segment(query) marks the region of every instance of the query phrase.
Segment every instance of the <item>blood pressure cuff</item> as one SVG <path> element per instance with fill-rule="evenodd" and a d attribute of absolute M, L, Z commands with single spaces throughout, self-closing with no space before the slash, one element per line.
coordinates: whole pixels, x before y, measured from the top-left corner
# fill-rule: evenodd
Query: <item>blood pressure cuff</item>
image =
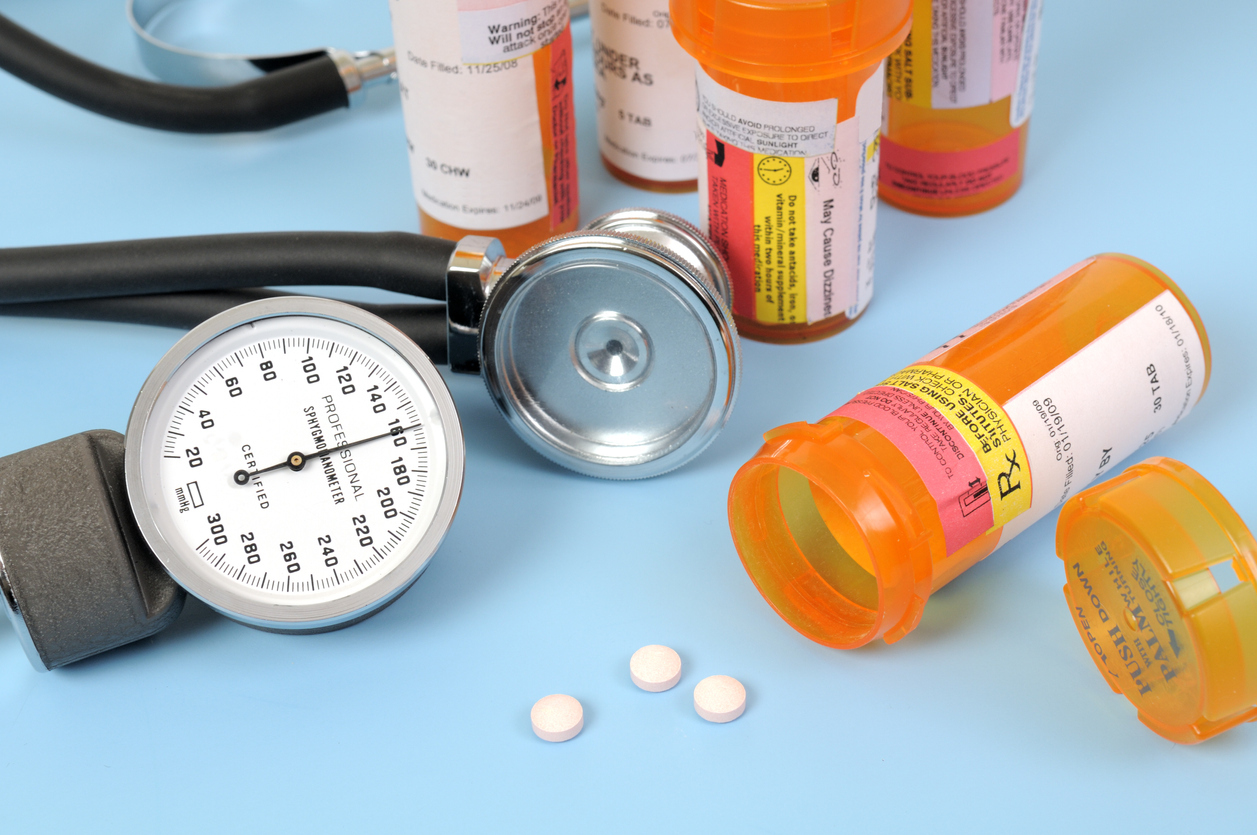
<path fill-rule="evenodd" d="M 31 661 L 37 668 L 52 669 L 155 634 L 174 621 L 181 610 L 186 595 L 164 570 L 145 543 L 131 513 L 125 487 L 123 435 L 106 429 L 82 433 L 0 458 L 0 605 L 10 617 Z"/>

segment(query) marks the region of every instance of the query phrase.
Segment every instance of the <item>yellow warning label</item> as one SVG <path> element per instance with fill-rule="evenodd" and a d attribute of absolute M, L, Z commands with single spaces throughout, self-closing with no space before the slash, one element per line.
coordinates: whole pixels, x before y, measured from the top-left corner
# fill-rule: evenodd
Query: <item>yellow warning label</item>
<path fill-rule="evenodd" d="M 754 252 L 757 277 L 755 315 L 756 321 L 773 324 L 807 323 L 805 203 L 806 177 L 803 158 L 757 155 L 752 156 Z"/>
<path fill-rule="evenodd" d="M 1032 486 L 1025 448 L 1010 418 L 996 401 L 962 375 L 935 366 L 915 365 L 904 369 L 881 383 L 914 394 L 939 410 L 958 431 L 981 465 L 989 487 L 995 528 L 1001 527 L 1031 507 Z"/>
<path fill-rule="evenodd" d="M 931 62 L 933 25 L 932 12 L 933 0 L 913 0 L 912 27 L 907 39 L 888 59 L 885 74 L 888 98 L 930 108 L 932 102 L 932 69 Z"/>

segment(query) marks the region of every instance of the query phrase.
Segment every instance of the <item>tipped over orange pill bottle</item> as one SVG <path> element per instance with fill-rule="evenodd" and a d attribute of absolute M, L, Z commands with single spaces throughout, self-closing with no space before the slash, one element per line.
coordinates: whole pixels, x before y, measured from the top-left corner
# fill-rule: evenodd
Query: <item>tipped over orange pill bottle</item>
<path fill-rule="evenodd" d="M 1058 520 L 1056 546 L 1066 570 L 1065 597 L 1083 642 L 1108 685 L 1135 705 L 1140 720 L 1159 735 L 1180 743 L 1197 743 L 1257 717 L 1257 541 L 1219 491 L 1190 467 L 1168 458 L 1152 458 L 1133 466 L 1115 478 L 1080 493 L 1065 503 Z"/>
<path fill-rule="evenodd" d="M 1021 185 L 1033 95 L 1043 0 L 913 0 L 912 30 L 906 42 L 887 60 L 886 81 L 887 103 L 882 140 L 879 193 L 888 203 L 915 213 L 945 216 L 969 214 L 992 208 L 1010 198 Z"/>
<path fill-rule="evenodd" d="M 498 238 L 511 257 L 553 235 L 574 230 L 579 220 L 575 125 L 572 85 L 572 45 L 568 3 L 561 0 L 389 0 L 413 186 L 423 234 L 456 240 L 470 233 Z"/>
<path fill-rule="evenodd" d="M 696 79 L 701 145 L 698 178 L 702 227 L 730 265 L 735 317 L 740 335 L 771 342 L 801 342 L 824 338 L 842 330 L 863 312 L 872 295 L 878 140 L 882 112 L 884 59 L 904 40 L 910 23 L 910 0 L 670 0 L 672 31 L 682 48 L 697 60 Z"/>
<path fill-rule="evenodd" d="M 817 424 L 793 423 L 766 433 L 764 447 L 734 476 L 727 505 L 734 542 L 746 569 L 764 597 L 787 622 L 812 640 L 843 649 L 881 638 L 891 644 L 916 627 L 929 595 L 1016 535 L 1142 445 L 1186 416 L 1205 390 L 1211 359 L 1205 330 L 1190 302 L 1166 275 L 1148 263 L 1126 255 L 1104 254 L 1081 262 L 873 388 L 866 390 Z"/>

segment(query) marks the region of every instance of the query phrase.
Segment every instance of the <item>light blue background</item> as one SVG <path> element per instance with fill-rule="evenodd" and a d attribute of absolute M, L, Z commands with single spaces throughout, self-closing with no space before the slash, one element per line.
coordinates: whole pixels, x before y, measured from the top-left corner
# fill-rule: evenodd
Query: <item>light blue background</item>
<path fill-rule="evenodd" d="M 424 578 L 392 608 L 351 629 L 307 638 L 267 634 L 239 626 L 192 600 L 176 624 L 157 637 L 48 675 L 33 672 L 12 634 L 0 629 L 0 831 L 780 831 L 869 829 L 891 831 L 1254 831 L 1257 727 L 1242 727 L 1202 746 L 1180 747 L 1151 734 L 1101 679 L 1078 638 L 1061 595 L 1064 572 L 1053 551 L 1054 514 L 932 598 L 919 628 L 899 644 L 839 653 L 804 640 L 768 609 L 742 570 L 725 525 L 726 486 L 768 428 L 820 416 L 1060 270 L 1097 251 L 1122 250 L 1154 262 L 1183 285 L 1209 327 L 1215 358 L 1211 386 L 1191 417 L 1146 449 L 1195 466 L 1257 525 L 1253 443 L 1255 330 L 1253 45 L 1257 6 L 1249 1 L 1049 0 L 1025 184 L 1014 200 L 981 216 L 941 221 L 880 209 L 876 299 L 858 325 L 820 344 L 780 348 L 746 341 L 742 397 L 723 435 L 691 466 L 648 482 L 612 483 L 573 475 L 537 457 L 504 426 L 476 378 L 448 377 L 465 424 L 469 457 L 463 503 L 449 535 Z M 396 90 L 376 91 L 367 106 L 256 136 L 194 137 L 143 130 L 85 113 L 0 74 L 0 246 L 277 229 L 417 229 Z M 0 456 L 93 427 L 123 428 L 139 384 L 180 334 L 172 329 L 0 318 Z M 380 46 L 391 40 L 385 0 L 198 0 L 208 9 L 182 41 L 226 49 Z M 144 75 L 118 0 L 0 0 L 0 11 L 71 51 L 123 71 Z M 614 183 L 597 160 L 587 23 L 575 26 L 582 207 L 586 218 L 631 203 L 662 207 L 696 219 L 695 196 L 658 197 Z M 715 672 L 738 676 L 750 694 L 746 715 L 722 727 L 699 720 L 689 702 L 696 681 Z M 664 695 L 640 692 L 628 681 L 627 659 L 638 646 L 659 641 L 678 649 L 686 665 L 681 685 Z M 560 691 L 580 698 L 587 714 L 584 733 L 560 746 L 533 737 L 527 715 L 536 698 Z"/>

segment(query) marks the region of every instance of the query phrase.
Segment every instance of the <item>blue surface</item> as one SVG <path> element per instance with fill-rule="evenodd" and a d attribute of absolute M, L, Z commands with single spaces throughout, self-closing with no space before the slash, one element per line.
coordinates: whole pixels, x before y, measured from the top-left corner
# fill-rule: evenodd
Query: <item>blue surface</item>
<path fill-rule="evenodd" d="M 802 639 L 765 605 L 742 570 L 725 526 L 726 485 L 767 428 L 818 417 L 1070 264 L 1099 250 L 1127 251 L 1157 264 L 1183 285 L 1209 328 L 1215 357 L 1211 386 L 1191 417 L 1144 451 L 1182 459 L 1209 478 L 1256 525 L 1251 416 L 1256 413 L 1252 194 L 1257 193 L 1252 102 L 1236 92 L 1252 74 L 1252 46 L 1235 34 L 1257 30 L 1257 6 L 1247 0 L 1202 3 L 1054 0 L 1047 7 L 1026 182 L 1012 202 L 977 217 L 939 221 L 880 209 L 876 298 L 863 320 L 843 334 L 813 346 L 776 347 L 746 342 L 743 395 L 724 434 L 690 467 L 644 483 L 607 483 L 569 474 L 534 455 L 500 421 L 477 378 L 448 377 L 466 427 L 469 460 L 463 503 L 449 536 L 422 581 L 390 609 L 351 629 L 307 638 L 267 634 L 236 625 L 192 600 L 177 624 L 155 638 L 48 675 L 32 672 L 14 636 L 0 629 L 0 831 L 704 831 L 879 830 L 894 831 L 1248 831 L 1254 826 L 1257 727 L 1242 727 L 1202 746 L 1180 747 L 1151 734 L 1100 678 L 1078 637 L 1060 593 L 1065 574 L 1052 546 L 1055 513 L 932 598 L 919 628 L 899 644 L 839 653 Z M 365 106 L 259 136 L 189 137 L 144 130 L 94 117 L 0 74 L 0 247 L 259 229 L 416 229 L 399 106 L 388 90 Z M 0 319 L 0 456 L 92 427 L 122 429 L 141 382 L 180 333 L 136 326 Z M 223 48 L 375 47 L 391 40 L 385 0 L 200 1 L 221 9 L 191 28 L 199 45 Z M 143 74 L 118 0 L 0 0 L 0 11 L 77 53 L 124 71 Z M 648 203 L 696 218 L 695 196 L 658 197 L 614 183 L 597 161 L 587 24 L 575 27 L 583 215 Z M 565 691 L 584 702 L 587 727 L 575 741 L 552 746 L 531 735 L 527 711 L 539 696 Z M 738 676 L 750 693 L 747 714 L 728 726 L 706 724 L 689 705 L 694 684 L 715 672 Z M 680 686 L 662 695 L 640 692 L 628 681 L 627 659 L 638 646 L 659 642 L 678 649 L 686 667 Z"/>

